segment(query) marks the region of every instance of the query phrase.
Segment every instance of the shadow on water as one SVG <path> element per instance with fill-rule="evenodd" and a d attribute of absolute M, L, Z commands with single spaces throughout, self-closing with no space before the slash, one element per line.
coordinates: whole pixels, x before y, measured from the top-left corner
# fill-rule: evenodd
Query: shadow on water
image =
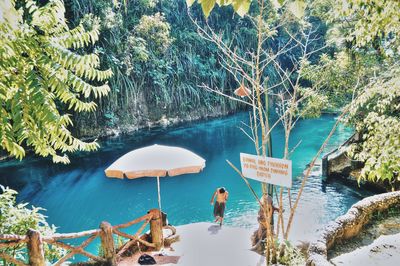
<path fill-rule="evenodd" d="M 41 206 L 47 210 L 48 221 L 58 226 L 58 232 L 72 232 L 97 228 L 103 219 L 114 225 L 126 222 L 143 215 L 150 209 L 157 207 L 157 187 L 155 178 L 143 178 L 132 180 L 109 179 L 105 177 L 104 170 L 114 161 L 128 151 L 153 144 L 175 145 L 189 149 L 206 159 L 206 167 L 202 173 L 161 178 L 161 193 L 163 208 L 172 224 L 177 225 L 212 220 L 212 210 L 209 201 L 216 187 L 225 186 L 230 193 L 225 220 L 226 225 L 254 228 L 257 224 L 256 218 L 258 207 L 252 195 L 236 172 L 227 165 L 226 159 L 240 167 L 239 152 L 254 153 L 254 147 L 249 140 L 238 128 L 242 122 L 248 123 L 248 116 L 245 112 L 232 116 L 174 127 L 140 131 L 129 135 L 124 135 L 100 140 L 101 147 L 97 152 L 73 154 L 69 165 L 53 165 L 50 159 L 28 158 L 21 162 L 12 161 L 0 163 L 0 184 L 14 188 L 20 192 L 18 201 L 27 201 L 36 206 Z M 293 234 L 295 238 L 307 239 L 324 224 L 342 214 L 355 202 L 368 195 L 370 193 L 350 188 L 338 182 L 323 182 L 319 176 L 313 176 L 309 178 L 293 227 Z M 299 177 L 329 133 L 335 121 L 333 116 L 326 115 L 313 120 L 301 120 L 293 131 L 290 146 L 294 147 L 301 142 L 292 155 L 293 167 L 293 191 L 295 195 L 302 181 Z M 278 127 L 272 133 L 274 157 L 282 157 L 284 143 L 283 129 Z M 327 150 L 331 149 L 351 135 L 351 129 L 340 126 L 328 146 Z M 250 180 L 257 192 L 262 192 L 257 182 Z M 285 202 L 289 202 L 285 193 Z"/>

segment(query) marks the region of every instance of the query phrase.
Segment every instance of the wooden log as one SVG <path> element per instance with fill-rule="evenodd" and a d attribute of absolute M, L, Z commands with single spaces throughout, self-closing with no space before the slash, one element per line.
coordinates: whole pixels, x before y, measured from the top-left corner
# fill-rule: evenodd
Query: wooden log
<path fill-rule="evenodd" d="M 20 241 L 27 242 L 28 240 L 27 236 L 16 235 L 10 234 L 0 234 L 0 240 L 13 241 Z"/>
<path fill-rule="evenodd" d="M 23 262 L 17 259 L 16 259 L 8 254 L 3 252 L 0 252 L 0 258 L 2 258 L 6 260 L 8 262 L 10 262 L 16 265 L 17 266 L 28 266 L 30 265 L 26 264 Z"/>
<path fill-rule="evenodd" d="M 150 221 L 145 221 L 141 227 L 138 230 L 135 234 L 136 235 L 131 235 L 120 231 L 113 227 L 113 233 L 126 238 L 133 240 L 137 240 L 140 234 L 144 229 L 149 222 Z"/>
<path fill-rule="evenodd" d="M 137 239 L 133 239 L 125 243 L 118 252 L 117 256 L 122 256 L 124 252 L 130 248 L 133 245 L 138 242 L 145 246 L 153 248 L 155 248 L 155 245 L 152 243 L 150 243 L 140 238 L 135 238 Z"/>
<path fill-rule="evenodd" d="M 137 241 L 142 244 L 148 247 L 156 248 L 155 247 L 157 246 L 153 243 L 150 243 L 145 240 L 144 240 L 140 238 L 138 238 Z"/>
<path fill-rule="evenodd" d="M 109 265 L 112 266 L 116 266 L 116 253 L 113 236 L 113 229 L 111 225 L 107 222 L 103 221 L 100 226 L 101 231 L 100 233 L 102 249 L 103 249 L 104 257 Z"/>
<path fill-rule="evenodd" d="M 155 246 L 155 250 L 159 250 L 162 248 L 163 244 L 163 239 L 162 222 L 162 218 L 161 211 L 158 209 L 153 209 L 148 212 L 152 215 L 152 219 L 150 221 L 150 230 L 152 242 Z"/>
<path fill-rule="evenodd" d="M 164 239 L 164 246 L 167 247 L 171 246 L 171 244 L 172 244 L 179 241 L 180 240 L 180 236 L 178 235 L 172 235 L 174 236 L 169 236 L 169 237 Z"/>
<path fill-rule="evenodd" d="M 128 227 L 132 225 L 140 222 L 144 220 L 150 220 L 152 218 L 150 213 L 149 213 L 145 215 L 129 222 L 124 224 L 119 225 L 112 227 L 115 229 L 119 229 Z"/>
<path fill-rule="evenodd" d="M 61 265 L 70 258 L 74 256 L 77 253 L 81 254 L 93 260 L 101 262 L 105 262 L 105 260 L 104 259 L 91 254 L 83 249 L 90 244 L 97 236 L 96 235 L 92 235 L 92 236 L 85 240 L 80 246 L 76 247 L 70 245 L 62 242 L 56 241 L 55 241 L 50 244 L 57 246 L 58 246 L 66 250 L 67 250 L 71 251 L 63 257 L 58 260 L 54 265 L 55 266 L 59 266 Z"/>
<path fill-rule="evenodd" d="M 59 234 L 57 233 L 47 237 L 43 237 L 43 241 L 50 243 L 57 240 L 64 239 L 72 239 L 84 237 L 94 235 L 98 235 L 100 232 L 99 228 L 95 230 L 92 230 L 84 231 L 76 233 L 71 233 Z"/>
<path fill-rule="evenodd" d="M 171 230 L 171 235 L 167 236 L 169 237 L 175 235 L 176 235 L 176 228 L 174 228 L 174 227 L 170 225 L 165 225 L 167 226 L 163 226 L 163 229 L 167 229 Z"/>
<path fill-rule="evenodd" d="M 383 224 L 383 225 L 385 228 L 394 229 L 400 229 L 400 224 L 391 224 L 385 223 L 387 224 Z"/>
<path fill-rule="evenodd" d="M 117 256 L 122 256 L 123 253 L 127 250 L 134 244 L 138 242 L 138 240 L 137 239 L 133 239 L 133 240 L 128 241 L 122 246 L 121 247 L 117 254 Z"/>
<path fill-rule="evenodd" d="M 11 241 L 7 242 L 0 242 L 0 249 L 4 248 L 8 248 L 20 245 L 26 243 L 23 241 Z"/>
<path fill-rule="evenodd" d="M 147 220 L 147 221 L 143 223 L 143 224 L 138 230 L 135 234 L 136 237 L 140 237 L 139 236 L 142 232 L 149 222 L 149 220 Z"/>
<path fill-rule="evenodd" d="M 37 231 L 32 229 L 29 229 L 27 235 L 28 239 L 28 245 L 27 243 L 29 258 L 29 265 L 34 266 L 45 266 L 45 262 L 43 244 L 42 238 L 40 232 Z"/>
<path fill-rule="evenodd" d="M 125 233 L 115 229 L 113 231 L 114 234 L 127 238 L 127 239 L 136 240 L 137 238 L 136 236 Z"/>

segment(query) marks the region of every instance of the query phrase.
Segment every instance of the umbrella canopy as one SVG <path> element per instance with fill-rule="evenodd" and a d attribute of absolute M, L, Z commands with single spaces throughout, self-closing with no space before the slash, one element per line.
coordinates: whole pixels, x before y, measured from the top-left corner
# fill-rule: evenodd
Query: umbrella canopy
<path fill-rule="evenodd" d="M 183 174 L 200 172 L 205 166 L 205 160 L 201 157 L 190 151 L 183 148 L 170 146 L 158 145 L 154 145 L 134 150 L 124 155 L 117 160 L 104 171 L 107 177 L 122 178 L 125 176 L 130 179 L 142 177 L 162 177 L 167 175 L 172 176 Z"/>
<path fill-rule="evenodd" d="M 122 178 L 125 176 L 130 179 L 142 177 L 157 177 L 158 201 L 160 211 L 161 209 L 161 205 L 160 184 L 159 177 L 163 177 L 167 175 L 172 176 L 183 174 L 200 172 L 205 166 L 205 160 L 201 157 L 190 151 L 183 148 L 170 146 L 158 145 L 154 145 L 134 150 L 122 156 L 105 170 L 106 177 Z"/>

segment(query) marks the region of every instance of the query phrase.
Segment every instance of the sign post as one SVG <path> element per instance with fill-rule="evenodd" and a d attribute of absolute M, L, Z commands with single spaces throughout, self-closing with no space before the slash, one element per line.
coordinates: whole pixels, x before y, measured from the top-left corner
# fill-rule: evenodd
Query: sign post
<path fill-rule="evenodd" d="M 280 159 L 268 157 L 253 155 L 244 153 L 240 153 L 241 166 L 243 175 L 244 176 L 251 179 L 270 184 L 282 186 L 286 187 L 291 188 L 292 184 L 292 162 L 289 160 Z"/>

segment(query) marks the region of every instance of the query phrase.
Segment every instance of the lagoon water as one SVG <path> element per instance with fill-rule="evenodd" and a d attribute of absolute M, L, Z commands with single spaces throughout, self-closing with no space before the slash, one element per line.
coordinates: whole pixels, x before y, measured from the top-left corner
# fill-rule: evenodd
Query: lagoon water
<path fill-rule="evenodd" d="M 245 112 L 228 117 L 187 124 L 176 127 L 143 130 L 127 135 L 123 135 L 99 141 L 102 147 L 94 153 L 82 153 L 71 156 L 71 165 L 53 165 L 50 159 L 28 158 L 20 162 L 13 161 L 0 163 L 0 184 L 14 188 L 19 192 L 18 200 L 45 208 L 48 221 L 58 227 L 58 232 L 65 233 L 97 228 L 103 219 L 114 225 L 126 222 L 143 215 L 150 209 L 157 207 L 157 187 L 155 178 L 142 178 L 134 180 L 109 179 L 105 177 L 104 170 L 115 160 L 130 150 L 153 144 L 175 145 L 190 149 L 206 159 L 206 168 L 199 174 L 195 174 L 161 178 L 161 193 L 163 209 L 168 215 L 169 223 L 176 225 L 212 220 L 212 208 L 210 198 L 217 187 L 225 186 L 231 195 L 227 204 L 226 221 L 227 225 L 251 228 L 257 227 L 257 203 L 241 178 L 226 162 L 227 158 L 239 167 L 239 152 L 254 153 L 254 146 L 238 127 L 248 122 L 248 116 Z M 309 179 L 296 215 L 291 236 L 292 239 L 311 240 L 318 229 L 329 221 L 346 212 L 351 205 L 371 193 L 350 187 L 336 181 L 323 182 L 319 176 L 313 176 Z M 293 161 L 293 192 L 297 192 L 301 181 L 299 177 L 329 133 L 335 121 L 335 116 L 325 115 L 320 118 L 300 121 L 292 133 L 291 142 L 292 148 L 298 145 L 291 157 Z M 339 125 L 325 152 L 338 145 L 351 135 L 351 129 Z M 281 157 L 283 150 L 283 129 L 278 127 L 273 132 L 273 149 L 274 157 Z M 250 181 L 256 191 L 261 192 L 260 185 L 255 181 Z M 285 194 L 286 207 L 288 201 Z M 89 247 L 94 251 L 95 247 Z"/>

